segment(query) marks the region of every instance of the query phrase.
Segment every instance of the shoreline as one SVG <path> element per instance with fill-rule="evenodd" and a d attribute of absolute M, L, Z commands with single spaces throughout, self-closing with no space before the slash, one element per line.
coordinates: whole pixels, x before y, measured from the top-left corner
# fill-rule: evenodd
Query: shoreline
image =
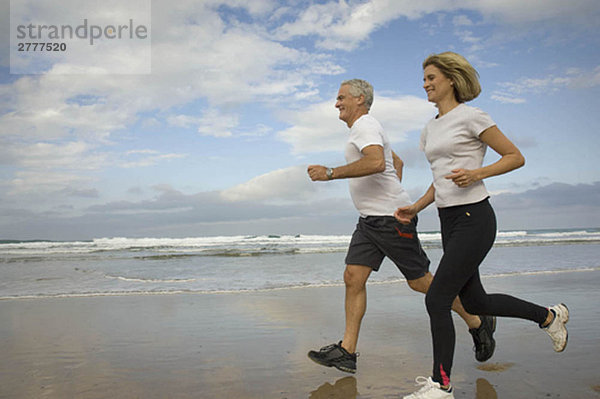
<path fill-rule="evenodd" d="M 343 332 L 343 285 L 294 289 L 235 292 L 239 295 L 181 293 L 176 295 L 134 295 L 0 300 L 0 398 L 106 398 L 314 398 L 372 398 L 399 397 L 414 391 L 414 377 L 429 374 L 431 366 L 431 343 L 423 295 L 412 292 L 404 282 L 378 282 L 368 285 L 368 309 L 362 325 L 359 349 L 358 371 L 354 376 L 317 365 L 307 358 L 306 352 L 339 340 Z M 471 339 L 460 319 L 456 318 L 457 342 L 452 378 L 457 398 L 600 398 L 600 378 L 596 372 L 600 350 L 600 311 L 596 308 L 600 300 L 600 269 L 567 273 L 516 275 L 486 278 L 484 284 L 489 292 L 504 292 L 546 305 L 564 301 L 572 312 L 568 326 L 570 339 L 565 353 L 553 353 L 549 337 L 528 321 L 502 318 L 498 322 L 496 354 L 488 363 L 474 361 Z"/>
<path fill-rule="evenodd" d="M 84 293 L 62 294 L 33 295 L 11 296 L 0 297 L 0 302 L 5 301 L 28 300 L 37 300 L 67 298 L 86 298 L 146 296 L 192 295 L 230 295 L 281 291 L 306 289 L 315 288 L 323 288 L 344 287 L 344 282 L 334 282 L 332 283 L 322 283 L 295 285 L 267 288 L 227 290 L 175 290 L 153 291 L 135 291 L 113 292 Z M 519 272 L 511 272 L 485 275 L 481 275 L 482 280 L 498 278 L 521 276 L 555 275 L 562 274 L 600 271 L 600 267 L 586 267 L 588 268 L 550 270 Z M 407 281 L 403 278 L 394 278 L 389 280 L 379 281 L 368 281 L 366 286 L 386 285 L 401 284 Z"/>

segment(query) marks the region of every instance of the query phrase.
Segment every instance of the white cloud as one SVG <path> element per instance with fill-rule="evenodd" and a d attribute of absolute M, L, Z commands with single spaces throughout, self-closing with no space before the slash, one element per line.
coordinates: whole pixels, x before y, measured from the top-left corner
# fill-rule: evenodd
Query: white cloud
<path fill-rule="evenodd" d="M 46 171 L 54 169 L 71 170 L 96 170 L 104 166 L 107 161 L 106 154 L 98 153 L 94 153 L 94 147 L 82 141 L 76 141 L 57 144 L 44 142 L 39 142 L 32 144 L 7 143 L 0 151 L 0 155 L 4 159 L 12 164 L 28 169 Z"/>
<path fill-rule="evenodd" d="M 270 129 L 257 122 L 255 130 L 240 126 L 239 106 L 248 103 L 279 104 L 283 98 L 298 101 L 312 101 L 320 95 L 315 81 L 319 76 L 343 73 L 344 69 L 335 63 L 331 55 L 317 52 L 311 53 L 276 42 L 260 24 L 246 24 L 239 21 L 224 21 L 221 17 L 221 4 L 243 10 L 253 17 L 266 19 L 276 6 L 275 2 L 245 2 L 237 0 L 199 2 L 193 1 L 152 1 L 153 52 L 152 75 L 103 75 L 97 78 L 85 73 L 18 76 L 0 85 L 0 155 L 3 165 L 13 165 L 20 174 L 12 171 L 3 182 L 14 193 L 33 190 L 39 168 L 62 177 L 67 169 L 72 182 L 78 175 L 84 183 L 87 171 L 105 169 L 114 165 L 125 168 L 144 167 L 187 156 L 179 153 L 130 153 L 124 157 L 124 151 L 115 147 L 134 135 L 130 130 L 141 119 L 140 126 L 151 131 L 159 128 L 162 120 L 171 125 L 186 128 L 195 127 L 199 134 L 217 137 L 228 137 L 234 134 L 259 136 Z M 95 65 L 94 58 L 61 63 L 54 66 L 55 72 L 82 71 Z M 75 13 L 69 10 L 82 10 L 79 6 L 43 11 L 47 18 L 71 21 Z M 115 62 L 136 63 L 136 54 L 120 53 Z M 65 187 L 61 179 L 47 181 L 56 188 Z M 195 107 L 198 114 L 191 114 L 186 107 L 191 104 L 207 104 Z"/>
<path fill-rule="evenodd" d="M 594 21 L 593 14 L 598 15 L 599 9 L 595 0 L 574 0 L 566 2 L 561 0 L 548 0 L 544 1 L 543 6 L 535 2 L 516 0 L 469 0 L 460 3 L 463 8 L 480 12 L 487 18 L 493 19 L 498 18 L 505 22 L 512 23 L 527 23 L 547 21 L 551 19 L 566 25 L 577 24 L 585 21 L 597 25 L 598 21 Z"/>
<path fill-rule="evenodd" d="M 198 132 L 202 135 L 206 136 L 223 137 L 230 137 L 233 135 L 233 131 L 239 124 L 239 117 L 232 113 L 226 114 L 215 108 L 209 108 L 202 111 L 202 116 L 178 115 L 172 115 L 167 118 L 167 123 L 173 126 L 184 128 L 196 127 Z"/>
<path fill-rule="evenodd" d="M 218 1 L 214 0 L 209 1 L 216 6 L 224 4 L 230 7 L 237 8 L 245 9 L 249 14 L 256 16 L 262 16 L 269 13 L 273 12 L 278 6 L 277 1 L 275 0 L 247 1 L 248 0 L 222 0 Z"/>
<path fill-rule="evenodd" d="M 313 99 L 318 93 L 312 81 L 316 75 L 341 73 L 344 69 L 332 61 L 331 56 L 317 53 L 312 54 L 276 43 L 269 34 L 251 25 L 239 24 L 228 26 L 221 18 L 216 8 L 221 2 L 178 2 L 176 6 L 170 2 L 153 2 L 153 56 L 152 75 L 108 75 L 96 80 L 85 74 L 24 76 L 11 83 L 0 85 L 0 135 L 36 139 L 57 139 L 74 133 L 104 138 L 131 125 L 140 113 L 155 110 L 163 110 L 202 99 L 212 107 L 243 104 L 251 101 L 278 102 L 281 96 L 294 96 L 298 99 Z M 227 1 L 228 5 L 247 9 L 253 15 L 260 15 L 272 9 L 273 2 L 268 6 L 246 5 L 238 1 Z M 92 96 L 95 100 L 84 104 L 73 100 L 81 96 Z M 123 55 L 120 62 L 126 62 L 132 55 Z M 73 67 L 62 64 L 54 67 L 63 69 Z M 64 18 L 68 19 L 68 6 Z"/>
<path fill-rule="evenodd" d="M 176 153 L 160 154 L 159 151 L 146 149 L 147 150 L 134 150 L 126 152 L 126 158 L 118 163 L 118 165 L 124 168 L 133 168 L 153 166 L 161 162 L 176 159 L 186 158 L 188 154 L 174 154 Z M 133 160 L 126 159 L 132 157 L 136 158 Z"/>
<path fill-rule="evenodd" d="M 277 37 L 285 41 L 299 36 L 318 35 L 317 46 L 327 49 L 353 50 L 370 36 L 372 32 L 390 22 L 399 18 L 416 19 L 425 15 L 460 10 L 480 12 L 484 19 L 500 21 L 513 24 L 533 23 L 551 20 L 557 24 L 574 25 L 585 24 L 597 26 L 599 11 L 596 0 L 575 0 L 567 2 L 560 0 L 546 0 L 541 8 L 538 3 L 519 0 L 466 0 L 455 2 L 440 0 L 415 1 L 407 0 L 373 0 L 361 2 L 339 0 L 313 4 L 300 12 L 294 21 L 284 24 L 276 30 Z M 453 20 L 458 26 L 469 26 L 470 21 L 466 16 L 462 15 Z"/>
<path fill-rule="evenodd" d="M 52 0 L 43 0 L 29 1 L 25 0 L 11 3 L 11 23 L 15 26 L 19 24 L 29 24 L 43 28 L 26 37 L 26 41 L 46 42 L 53 27 L 61 27 L 53 32 L 60 38 L 60 43 L 66 45 L 67 50 L 36 53 L 18 52 L 16 46 L 11 46 L 11 71 L 18 73 L 39 73 L 47 69 L 51 73 L 83 73 L 87 74 L 126 73 L 149 73 L 151 56 L 150 52 L 151 40 L 151 0 L 134 0 L 126 2 L 115 0 L 107 0 L 102 2 L 69 0 L 61 1 L 61 7 L 56 7 L 56 2 Z M 109 27 L 113 27 L 115 34 L 111 40 L 106 39 L 102 33 L 109 31 Z M 63 26 L 71 26 L 72 32 L 63 30 Z M 131 30 L 127 24 L 130 20 L 133 26 Z M 86 38 L 80 37 L 83 32 Z M 125 26 L 125 30 L 118 27 Z M 73 39 L 73 30 L 76 35 Z"/>
<path fill-rule="evenodd" d="M 554 93 L 566 89 L 584 89 L 600 85 L 600 65 L 591 71 L 586 71 L 579 68 L 568 68 L 562 76 L 550 75 L 544 77 L 534 78 L 523 77 L 514 82 L 501 82 L 497 84 L 500 88 L 492 93 L 491 98 L 500 102 L 517 104 L 526 102 L 522 95 L 533 93 L 537 94 Z"/>
<path fill-rule="evenodd" d="M 261 123 L 258 124 L 250 128 L 245 131 L 240 131 L 239 135 L 242 136 L 255 138 L 262 137 L 266 136 L 271 133 L 273 129 L 271 127 Z"/>
<path fill-rule="evenodd" d="M 172 126 L 183 128 L 189 128 L 200 123 L 200 118 L 194 116 L 186 115 L 172 115 L 167 118 L 167 123 Z"/>
<path fill-rule="evenodd" d="M 415 2 L 406 0 L 400 1 L 375 0 L 360 3 L 341 1 L 333 1 L 322 4 L 314 4 L 303 10 L 295 21 L 283 25 L 275 31 L 278 38 L 285 40 L 300 36 L 312 35 L 316 34 L 321 38 L 316 42 L 320 48 L 351 50 L 364 40 L 375 30 L 392 20 L 402 16 L 410 18 L 415 18 L 427 11 L 433 10 L 432 3 L 443 3 L 439 1 Z"/>
<path fill-rule="evenodd" d="M 455 33 L 458 36 L 461 41 L 467 44 L 475 45 L 480 42 L 481 42 L 481 38 L 479 37 L 474 36 L 473 32 L 469 30 L 456 30 Z"/>
<path fill-rule="evenodd" d="M 36 193 L 63 193 L 67 190 L 75 192 L 79 190 L 78 185 L 83 185 L 82 192 L 90 192 L 86 185 L 92 181 L 86 174 L 105 168 L 107 164 L 113 164 L 125 168 L 153 166 L 160 162 L 188 157 L 187 155 L 171 153 L 163 154 L 157 151 L 148 149 L 127 151 L 123 156 L 117 154 L 99 150 L 94 146 L 82 141 L 58 143 L 39 142 L 32 144 L 7 143 L 0 147 L 0 158 L 4 163 L 15 165 L 19 167 L 12 179 L 8 179 L 3 182 L 11 196 Z M 83 197 L 88 195 L 77 195 Z"/>
<path fill-rule="evenodd" d="M 3 84 L 0 89 L 7 100 L 0 110 L 0 136 L 17 136 L 21 139 L 58 139 L 72 134 L 104 137 L 107 132 L 113 132 L 125 127 L 130 120 L 134 119 L 135 114 L 131 106 L 106 96 L 111 88 L 103 81 L 81 76 L 51 75 L 42 75 L 38 77 L 26 76 L 20 78 L 11 84 Z M 96 94 L 96 102 L 89 104 L 81 104 L 76 100 L 78 96 Z"/>
<path fill-rule="evenodd" d="M 39 199 L 48 194 L 53 194 L 71 191 L 76 187 L 80 188 L 84 185 L 90 182 L 90 179 L 71 173 L 64 173 L 44 171 L 18 171 L 13 179 L 9 182 L 10 188 L 8 194 L 12 196 L 21 195 L 33 196 L 33 199 Z"/>
<path fill-rule="evenodd" d="M 292 146 L 292 153 L 297 154 L 310 152 L 331 151 L 340 151 L 347 136 L 347 129 L 344 123 L 338 119 L 338 113 L 334 106 L 334 101 L 326 101 L 320 103 L 314 104 L 301 111 L 289 111 L 280 116 L 280 118 L 293 125 L 290 127 L 277 133 L 277 137 Z"/>
<path fill-rule="evenodd" d="M 434 106 L 426 100 L 420 97 L 412 96 L 385 97 L 380 96 L 375 98 L 371 113 L 383 126 L 391 141 L 394 142 L 405 141 L 407 132 L 419 132 L 425 125 L 429 119 L 435 115 L 436 111 Z"/>
<path fill-rule="evenodd" d="M 507 104 L 521 104 L 526 102 L 525 98 L 515 97 L 510 94 L 504 94 L 500 92 L 495 92 L 489 97 L 492 99 L 499 102 Z"/>
<path fill-rule="evenodd" d="M 291 201 L 286 204 L 269 204 L 262 200 L 243 201 L 234 205 L 216 193 L 201 193 L 186 195 L 166 186 L 158 187 L 159 195 L 151 200 L 108 202 L 85 209 L 83 213 L 74 215 L 66 209 L 50 215 L 43 210 L 27 211 L 18 207 L 0 209 L 0 228 L 8 237 L 69 239 L 84 239 L 106 236 L 130 236 L 177 237 L 198 235 L 198 230 L 208 235 L 229 234 L 235 228 L 235 234 L 263 234 L 256 226 L 265 224 L 264 234 L 326 234 L 351 232 L 357 214 L 347 197 L 317 202 Z M 600 182 L 589 184 L 570 185 L 564 184 L 548 184 L 520 193 L 505 192 L 494 196 L 494 206 L 502 212 L 501 228 L 532 228 L 597 226 L 599 222 Z M 434 213 L 430 211 L 431 223 L 427 224 L 428 213 L 423 214 L 422 228 L 435 229 L 439 227 Z M 268 198 L 269 192 L 261 194 L 248 189 L 257 198 Z M 282 181 L 281 177 L 273 176 L 273 181 Z M 86 230 L 85 226 L 94 226 L 94 230 Z M 90 191 L 79 195 L 95 195 Z M 300 172 L 288 172 L 299 176 Z M 314 230 L 315 223 L 320 225 Z M 287 176 L 285 170 L 281 174 Z"/>
<path fill-rule="evenodd" d="M 307 175 L 306 166 L 296 166 L 288 168 L 274 171 L 256 177 L 246 182 L 225 190 L 220 193 L 221 197 L 227 201 L 233 202 L 246 201 L 260 201 L 269 203 L 285 201 L 299 202 L 311 198 L 316 191 L 316 184 L 312 182 Z"/>
<path fill-rule="evenodd" d="M 595 87 L 600 85 L 600 64 L 591 71 L 586 71 L 579 68 L 571 68 L 565 72 L 568 80 L 569 87 L 577 89 Z"/>
<path fill-rule="evenodd" d="M 239 122 L 239 118 L 235 115 L 228 114 L 230 115 L 220 113 L 218 110 L 214 109 L 205 110 L 202 116 L 198 121 L 199 126 L 197 131 L 201 134 L 206 136 L 223 137 L 228 137 L 233 135 L 232 130 L 238 126 Z"/>
<path fill-rule="evenodd" d="M 556 91 L 569 85 L 571 79 L 567 77 L 560 77 L 550 76 L 545 78 L 523 78 L 513 83 L 512 82 L 500 83 L 499 85 L 509 91 L 518 94 L 526 92 L 541 92 Z"/>
<path fill-rule="evenodd" d="M 289 112 L 281 118 L 292 124 L 292 126 L 278 133 L 278 137 L 292 146 L 292 152 L 296 154 L 329 151 L 343 151 L 343 147 L 347 137 L 348 129 L 344 122 L 338 120 L 338 112 L 334 107 L 334 101 L 326 101 L 308 107 L 304 110 Z M 380 96 L 375 98 L 371 113 L 383 126 L 392 142 L 404 141 L 407 132 L 420 130 L 433 115 L 434 111 L 432 105 L 425 100 L 414 96 L 388 97 Z"/>
<path fill-rule="evenodd" d="M 454 26 L 471 26 L 474 24 L 473 23 L 470 18 L 465 15 L 459 15 L 454 17 L 452 21 Z"/>

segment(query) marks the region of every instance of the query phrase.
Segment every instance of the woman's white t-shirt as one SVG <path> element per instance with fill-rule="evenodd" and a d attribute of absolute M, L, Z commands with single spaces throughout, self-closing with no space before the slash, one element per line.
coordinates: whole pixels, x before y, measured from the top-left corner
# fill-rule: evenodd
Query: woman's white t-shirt
<path fill-rule="evenodd" d="M 496 124 L 489 115 L 480 109 L 462 104 L 460 104 L 449 112 L 428 122 L 421 134 L 420 147 L 424 152 L 430 164 L 433 176 L 433 183 L 435 190 L 435 203 L 438 208 L 442 208 L 479 202 L 489 196 L 484 184 L 481 180 L 463 188 L 456 185 L 452 180 L 444 177 L 452 174 L 452 170 L 459 169 L 476 169 L 482 166 L 487 146 L 478 136 L 487 129 Z"/>
<path fill-rule="evenodd" d="M 348 164 L 363 158 L 362 150 L 367 146 L 376 145 L 383 147 L 385 160 L 385 171 L 366 176 L 348 179 L 350 192 L 354 205 L 362 216 L 392 216 L 397 208 L 410 205 L 411 201 L 409 196 L 400 183 L 393 164 L 392 151 L 387 137 L 380 123 L 369 114 L 365 114 L 355 121 L 351 128 L 345 151 L 345 157 Z"/>

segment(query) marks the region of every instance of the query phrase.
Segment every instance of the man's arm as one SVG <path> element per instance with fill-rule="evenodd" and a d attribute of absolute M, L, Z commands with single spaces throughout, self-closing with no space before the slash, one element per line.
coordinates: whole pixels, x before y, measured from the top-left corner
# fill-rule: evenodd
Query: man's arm
<path fill-rule="evenodd" d="M 385 161 L 383 147 L 378 145 L 371 145 L 366 147 L 362 150 L 363 158 L 349 164 L 333 168 L 332 179 L 342 179 L 347 178 L 360 177 L 382 172 L 385 170 Z M 327 175 L 327 167 L 320 165 L 310 165 L 308 168 L 308 173 L 312 181 L 322 181 L 331 180 Z"/>

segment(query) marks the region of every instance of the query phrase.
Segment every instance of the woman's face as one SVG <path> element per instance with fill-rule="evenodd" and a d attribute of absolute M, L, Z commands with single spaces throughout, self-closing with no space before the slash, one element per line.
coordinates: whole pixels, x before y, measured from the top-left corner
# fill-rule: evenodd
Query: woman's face
<path fill-rule="evenodd" d="M 428 100 L 437 104 L 449 98 L 454 98 L 454 89 L 451 80 L 444 75 L 437 66 L 429 64 L 424 68 L 424 82 L 423 87 L 427 94 Z"/>

